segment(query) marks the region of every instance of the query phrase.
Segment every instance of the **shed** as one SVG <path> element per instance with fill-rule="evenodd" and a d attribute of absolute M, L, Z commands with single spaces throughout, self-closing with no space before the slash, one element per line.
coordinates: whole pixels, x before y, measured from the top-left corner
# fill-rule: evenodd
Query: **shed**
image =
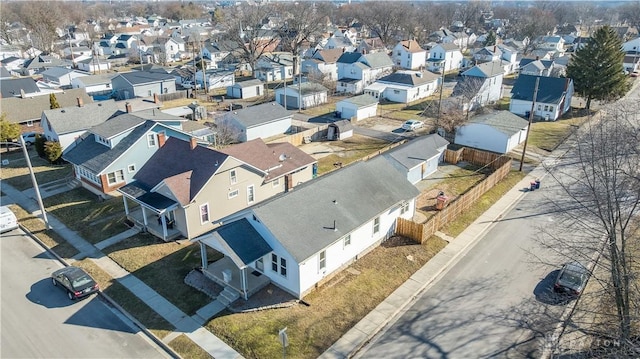
<path fill-rule="evenodd" d="M 319 84 L 308 82 L 280 88 L 275 90 L 275 97 L 277 102 L 288 109 L 304 109 L 317 106 L 326 103 L 328 100 L 327 96 L 328 90 L 323 86 Z"/>
<path fill-rule="evenodd" d="M 436 134 L 424 136 L 416 138 L 381 155 L 401 172 L 406 173 L 407 179 L 410 183 L 414 184 L 426 178 L 437 170 L 439 163 L 443 161 L 443 153 L 450 142 Z"/>
<path fill-rule="evenodd" d="M 328 130 L 327 139 L 332 140 L 343 140 L 353 136 L 353 126 L 349 120 L 340 120 L 332 123 L 328 125 Z"/>
<path fill-rule="evenodd" d="M 246 99 L 264 95 L 264 84 L 261 80 L 257 79 L 253 79 L 246 81 L 238 82 L 230 86 L 227 86 L 226 93 L 228 98 Z"/>
<path fill-rule="evenodd" d="M 367 118 L 372 117 L 377 115 L 378 100 L 367 94 L 361 95 L 345 99 L 336 103 L 336 112 L 339 113 L 340 118 L 347 119 L 351 119 L 355 117 L 356 121 Z"/>
<path fill-rule="evenodd" d="M 499 111 L 475 117 L 464 125 L 456 128 L 455 143 L 459 145 L 466 146 L 488 151 L 504 154 L 509 152 L 525 140 L 528 127 L 528 121 L 508 111 Z"/>
<path fill-rule="evenodd" d="M 226 122 L 238 131 L 238 141 L 245 142 L 257 138 L 266 138 L 283 134 L 289 131 L 292 125 L 292 114 L 281 106 L 275 102 L 271 102 L 240 109 L 236 111 L 228 112 L 222 117 L 221 121 Z M 217 124 L 220 125 L 217 120 Z"/>

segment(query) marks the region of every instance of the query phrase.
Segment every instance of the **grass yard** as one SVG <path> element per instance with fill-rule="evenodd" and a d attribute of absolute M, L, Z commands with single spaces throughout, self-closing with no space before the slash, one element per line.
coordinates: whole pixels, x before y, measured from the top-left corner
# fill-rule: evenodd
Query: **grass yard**
<path fill-rule="evenodd" d="M 379 151 L 389 145 L 389 143 L 385 141 L 357 135 L 354 136 L 341 142 L 335 142 L 335 145 L 342 147 L 342 150 L 333 153 L 318 160 L 318 174 L 321 175 L 334 170 L 337 168 L 333 163 L 341 162 L 344 166 Z"/>
<path fill-rule="evenodd" d="M 83 188 L 79 188 L 66 192 L 44 199 L 44 204 L 48 212 L 54 215 L 69 227 L 90 243 L 95 244 L 127 229 L 124 223 L 125 217 L 124 210 L 124 206 L 122 198 L 113 198 L 103 201 L 99 201 L 96 195 Z"/>
<path fill-rule="evenodd" d="M 208 296 L 184 283 L 184 279 L 191 270 L 201 266 L 200 248 L 198 244 L 173 242 L 165 242 L 149 234 L 140 233 L 130 238 L 107 248 L 102 251 L 126 270 L 144 282 L 188 315 L 193 315 L 196 311 L 211 301 Z M 212 261 L 220 258 L 221 255 L 211 249 L 208 254 L 208 259 Z"/>
<path fill-rule="evenodd" d="M 10 185 L 21 191 L 34 187 L 33 186 L 27 163 L 22 150 L 15 150 L 8 153 L 6 152 L 2 153 L 2 159 L 10 160 L 8 165 L 3 165 L 0 173 L 0 177 Z M 33 145 L 29 150 L 29 155 L 32 166 L 38 185 L 42 185 L 50 182 L 68 177 L 72 175 L 72 169 L 71 165 L 52 165 L 37 155 Z"/>
<path fill-rule="evenodd" d="M 31 214 L 18 205 L 13 204 L 9 206 L 18 219 L 20 224 L 26 228 L 50 249 L 51 249 L 61 257 L 67 259 L 72 257 L 79 253 L 77 249 L 70 244 L 53 230 L 51 229 L 46 229 L 44 222 L 41 218 Z"/>
<path fill-rule="evenodd" d="M 278 339 L 278 330 L 287 327 L 289 342 L 287 357 L 294 358 L 316 358 L 352 327 L 445 246 L 446 242 L 440 239 L 435 239 L 421 245 L 400 237 L 393 237 L 346 269 L 342 271 L 316 291 L 305 297 L 308 307 L 301 304 L 288 308 L 236 314 L 225 312 L 213 319 L 207 324 L 207 328 L 229 344 L 247 358 L 276 358 L 282 355 L 282 347 Z"/>
<path fill-rule="evenodd" d="M 589 119 L 589 116 L 585 115 L 583 109 L 571 109 L 569 115 L 565 114 L 565 118 L 555 121 L 549 121 L 533 122 L 527 145 L 533 146 L 546 151 L 552 151 L 564 141 L 576 128 Z"/>
<path fill-rule="evenodd" d="M 181 335 L 172 340 L 168 345 L 183 358 L 196 359 L 213 359 L 213 357 L 196 344 L 184 334 Z"/>
<path fill-rule="evenodd" d="M 84 268 L 98 283 L 102 292 L 112 299 L 147 328 L 156 336 L 162 339 L 176 329 L 160 316 L 152 309 L 122 285 L 111 277 L 88 258 L 83 260 L 75 262 L 74 265 Z"/>

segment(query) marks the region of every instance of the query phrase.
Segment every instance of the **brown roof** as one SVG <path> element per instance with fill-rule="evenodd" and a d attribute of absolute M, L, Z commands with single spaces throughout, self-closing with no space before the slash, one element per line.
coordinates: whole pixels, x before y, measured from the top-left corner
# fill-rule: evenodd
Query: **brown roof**
<path fill-rule="evenodd" d="M 335 63 L 342 54 L 344 49 L 338 48 L 335 49 L 332 49 L 320 50 L 320 55 L 325 62 L 326 63 Z"/>
<path fill-rule="evenodd" d="M 47 94 L 23 98 L 18 97 L 6 98 L 0 99 L 0 111 L 6 115 L 6 119 L 12 123 L 22 123 L 31 120 L 40 120 L 43 110 L 50 110 L 50 96 Z M 61 108 L 74 106 L 77 105 L 77 98 L 81 98 L 84 104 L 92 103 L 93 99 L 86 92 L 82 87 L 78 89 L 70 89 L 63 92 L 55 93 L 56 99 Z"/>
<path fill-rule="evenodd" d="M 409 52 L 415 53 L 425 51 L 425 50 L 420 47 L 420 46 L 416 41 L 412 40 L 404 40 L 406 41 L 401 41 L 402 46 L 406 48 Z"/>
<path fill-rule="evenodd" d="M 253 140 L 231 146 L 219 151 L 238 159 L 267 173 L 265 178 L 265 182 L 272 180 L 317 162 L 314 158 L 291 144 L 286 142 L 265 144 L 262 139 L 258 138 Z"/>

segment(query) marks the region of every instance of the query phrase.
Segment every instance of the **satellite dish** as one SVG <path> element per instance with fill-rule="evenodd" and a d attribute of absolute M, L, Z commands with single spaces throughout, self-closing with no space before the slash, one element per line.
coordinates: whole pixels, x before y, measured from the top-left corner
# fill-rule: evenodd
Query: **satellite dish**
<path fill-rule="evenodd" d="M 285 154 L 284 153 L 279 156 L 279 161 L 283 161 L 287 159 L 285 158 L 287 158 Z"/>

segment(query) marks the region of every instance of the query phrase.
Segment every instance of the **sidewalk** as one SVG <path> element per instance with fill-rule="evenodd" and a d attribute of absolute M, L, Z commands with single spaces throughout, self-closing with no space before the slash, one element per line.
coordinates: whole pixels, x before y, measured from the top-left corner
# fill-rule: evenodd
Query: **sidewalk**
<path fill-rule="evenodd" d="M 190 317 L 136 277 L 125 270 L 107 256 L 102 253 L 98 247 L 91 244 L 82 238 L 78 234 L 67 227 L 53 215 L 47 214 L 49 226 L 60 235 L 80 252 L 75 258 L 88 258 L 115 279 L 176 328 L 176 332 L 183 333 L 209 354 L 217 359 L 228 359 L 242 358 L 242 356 L 212 333 L 201 326 L 200 321 L 195 321 L 199 314 Z M 4 182 L 2 182 L 2 191 L 13 201 L 32 214 L 40 216 L 41 212 L 35 200 Z M 117 235 L 98 244 L 103 248 L 108 244 L 118 240 L 122 240 L 126 235 Z M 148 335 L 153 335 L 144 328 L 140 328 Z M 128 235 L 133 235 L 134 231 L 125 231 Z M 155 342 L 162 342 L 158 337 Z"/>

